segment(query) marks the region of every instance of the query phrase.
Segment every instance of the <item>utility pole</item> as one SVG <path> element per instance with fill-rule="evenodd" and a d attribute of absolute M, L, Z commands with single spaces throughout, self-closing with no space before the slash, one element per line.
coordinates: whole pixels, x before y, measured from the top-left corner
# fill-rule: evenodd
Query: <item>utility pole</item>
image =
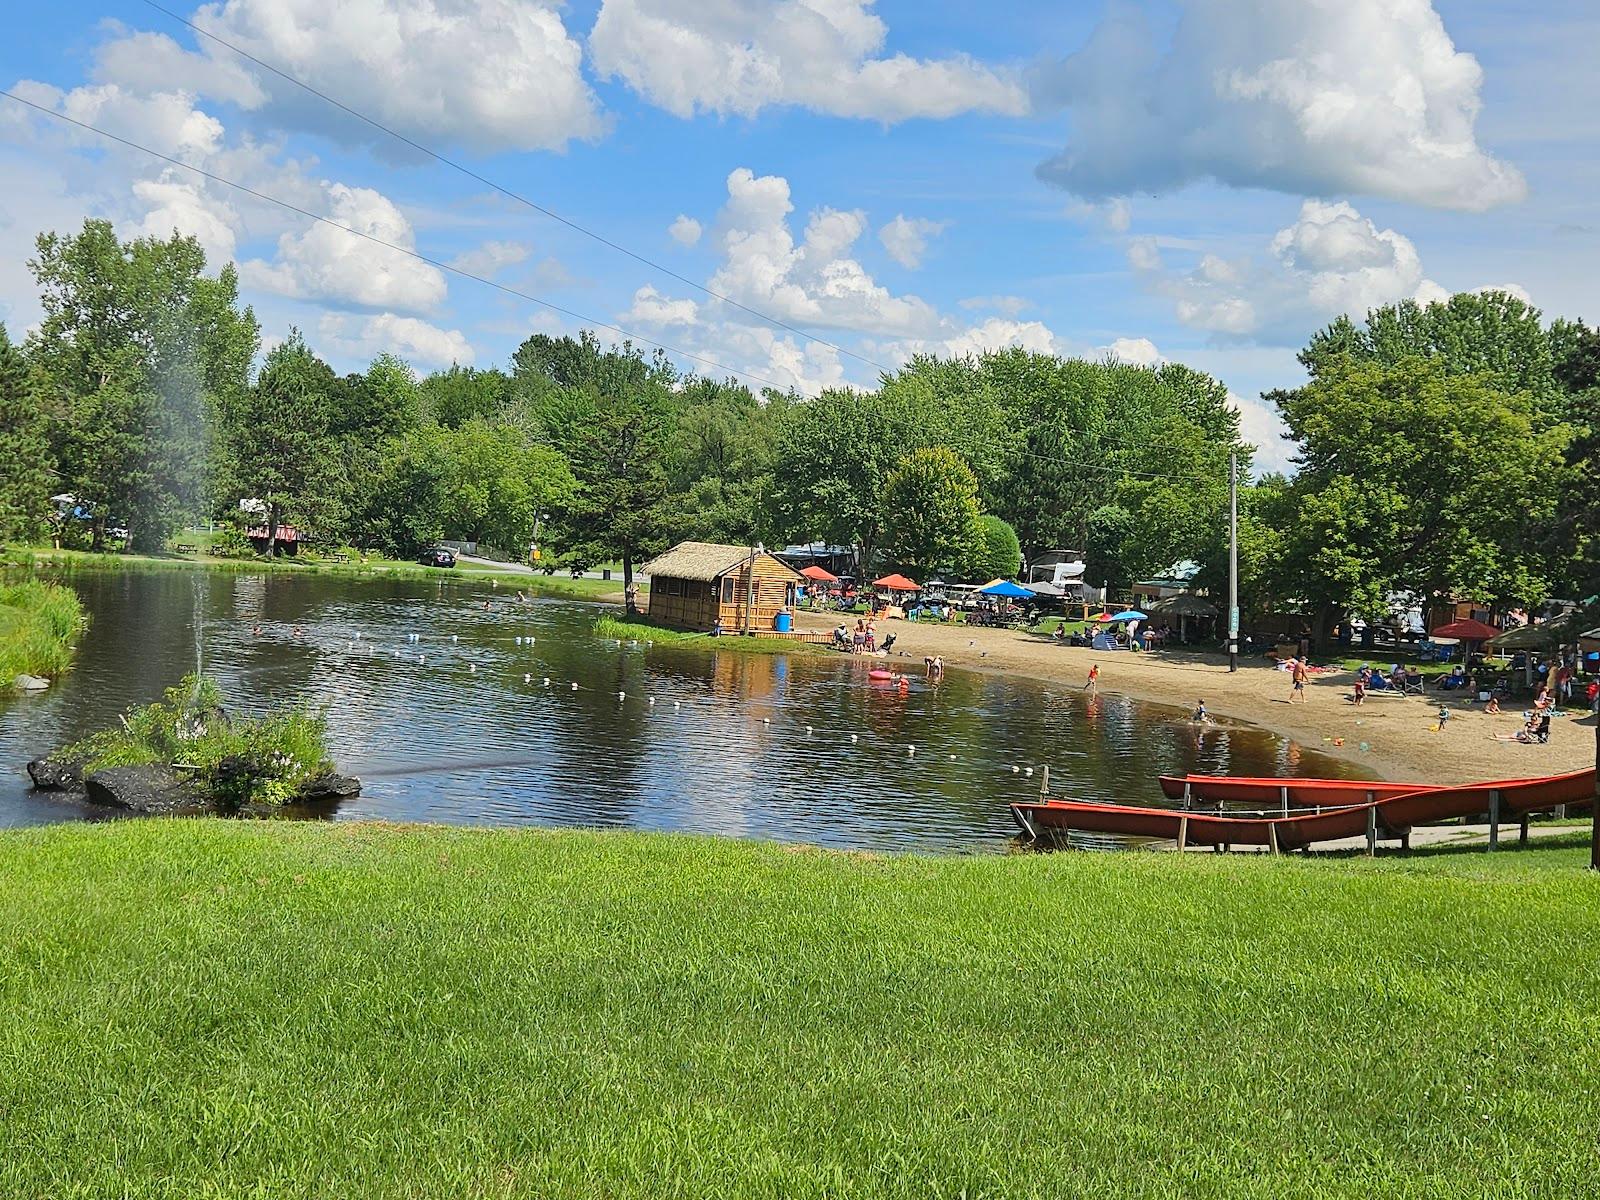
<path fill-rule="evenodd" d="M 1591 844 L 1591 859 L 1590 866 L 1592 870 L 1600 871 L 1600 719 L 1596 721 L 1596 742 L 1595 763 L 1596 773 L 1595 792 L 1592 803 Z"/>
<path fill-rule="evenodd" d="M 1229 576 L 1228 653 L 1230 673 L 1238 671 L 1238 647 L 1240 623 L 1238 592 L 1238 550 L 1237 453 L 1230 453 L 1230 531 Z"/>

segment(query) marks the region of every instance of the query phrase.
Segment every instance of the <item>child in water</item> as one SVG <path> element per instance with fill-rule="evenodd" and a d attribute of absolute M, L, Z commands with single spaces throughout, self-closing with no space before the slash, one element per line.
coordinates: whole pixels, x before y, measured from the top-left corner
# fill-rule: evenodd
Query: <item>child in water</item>
<path fill-rule="evenodd" d="M 1203 699 L 1197 701 L 1197 706 L 1190 717 L 1192 721 L 1200 723 L 1208 723 L 1210 718 L 1204 703 Z"/>

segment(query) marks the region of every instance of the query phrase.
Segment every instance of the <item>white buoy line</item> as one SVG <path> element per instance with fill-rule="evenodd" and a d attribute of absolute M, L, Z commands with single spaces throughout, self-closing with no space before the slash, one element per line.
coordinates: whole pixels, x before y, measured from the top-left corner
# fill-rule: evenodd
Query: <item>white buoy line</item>
<path fill-rule="evenodd" d="M 1031 778 L 1035 776 L 1037 766 L 1020 762 L 1013 762 L 999 767 L 1004 772 L 1009 765 L 1009 774 Z M 586 691 L 600 692 L 611 690 L 603 687 L 587 687 L 571 679 L 567 684 L 567 691 L 575 693 Z M 653 714 L 658 701 L 656 696 L 647 694 L 642 697 L 646 712 Z M 537 644 L 534 635 L 513 635 L 513 644 Z M 369 638 L 365 643 L 365 657 L 370 658 L 382 652 Z M 619 705 L 625 705 L 629 694 L 624 688 L 611 692 Z M 805 739 L 817 739 L 816 726 L 805 723 L 802 727 Z M 774 723 L 770 716 L 762 716 L 759 723 L 763 733 L 772 731 Z M 918 748 L 914 743 L 903 746 L 906 758 L 916 758 Z M 363 635 L 356 631 L 352 640 L 347 639 L 344 649 L 347 654 L 353 649 L 353 641 L 362 641 Z M 406 642 L 420 645 L 423 639 L 421 634 L 411 632 L 406 635 Z M 857 731 L 847 734 L 848 744 L 859 745 L 862 737 Z M 540 676 L 538 686 L 549 689 L 552 685 L 551 676 Z M 675 714 L 683 710 L 683 700 L 675 698 L 670 703 Z M 532 685 L 535 677 L 531 672 L 522 672 L 522 683 Z M 467 674 L 477 675 L 477 663 L 468 661 Z M 962 755 L 948 754 L 945 760 L 952 763 L 961 761 Z M 427 665 L 427 656 L 419 653 L 417 657 L 417 665 Z M 617 639 L 608 639 L 613 647 L 621 647 L 624 643 Z M 450 635 L 449 643 L 459 645 L 459 635 Z M 397 648 L 391 654 L 397 660 L 400 656 Z M 825 730 L 822 736 L 827 741 L 829 732 Z M 633 640 L 628 645 L 636 646 L 641 644 Z M 341 648 L 334 646 L 333 653 L 339 653 Z M 503 641 L 505 638 L 495 638 L 488 641 Z M 727 700 L 730 705 L 738 702 Z M 843 733 L 834 735 L 843 738 Z"/>

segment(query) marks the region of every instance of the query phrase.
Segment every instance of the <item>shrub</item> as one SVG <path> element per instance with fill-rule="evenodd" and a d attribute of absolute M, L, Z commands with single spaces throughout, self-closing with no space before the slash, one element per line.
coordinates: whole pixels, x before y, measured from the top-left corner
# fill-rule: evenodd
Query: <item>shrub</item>
<path fill-rule="evenodd" d="M 25 673 L 54 679 L 69 667 L 73 651 L 72 643 L 85 623 L 82 606 L 75 591 L 63 585 L 30 580 L 0 588 L 0 686 L 7 686 L 17 675 Z"/>
<path fill-rule="evenodd" d="M 162 700 L 127 711 L 117 726 L 58 751 L 55 758 L 82 762 L 86 771 L 126 765 L 159 764 L 191 770 L 214 801 L 231 811 L 246 803 L 279 805 L 292 799 L 313 781 L 333 770 L 326 751 L 326 714 L 296 707 L 252 719 L 230 719 L 221 707 L 219 690 L 212 680 L 190 674 L 177 686 L 166 691 Z"/>

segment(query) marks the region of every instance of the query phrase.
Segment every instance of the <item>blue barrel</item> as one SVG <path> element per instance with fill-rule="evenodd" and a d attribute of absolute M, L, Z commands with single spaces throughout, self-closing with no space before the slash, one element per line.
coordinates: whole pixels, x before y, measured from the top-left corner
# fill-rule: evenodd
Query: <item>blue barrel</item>
<path fill-rule="evenodd" d="M 792 631 L 792 615 L 787 611 L 780 611 L 775 615 L 774 624 L 774 628 L 777 632 L 786 633 Z"/>

